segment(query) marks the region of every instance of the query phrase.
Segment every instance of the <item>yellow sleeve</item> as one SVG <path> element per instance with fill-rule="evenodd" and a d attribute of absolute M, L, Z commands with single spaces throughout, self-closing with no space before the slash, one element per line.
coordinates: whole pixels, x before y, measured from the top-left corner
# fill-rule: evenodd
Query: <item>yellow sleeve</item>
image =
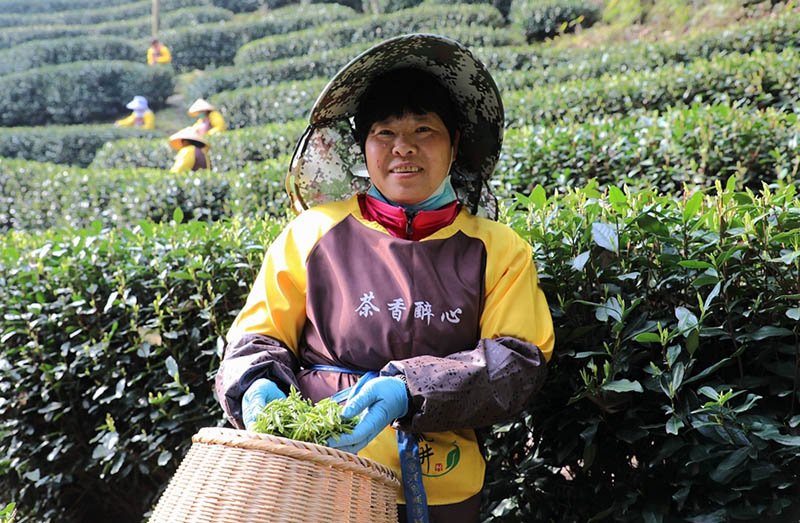
<path fill-rule="evenodd" d="M 143 129 L 154 129 L 155 125 L 155 114 L 151 111 L 146 111 L 143 117 Z"/>
<path fill-rule="evenodd" d="M 130 127 L 134 125 L 136 117 L 135 113 L 132 112 L 130 115 L 122 119 L 115 121 L 115 125 L 117 126 L 121 126 Z"/>
<path fill-rule="evenodd" d="M 220 112 L 216 111 L 211 111 L 209 115 L 211 126 L 207 134 L 212 135 L 222 132 L 226 129 L 225 121 Z"/>
<path fill-rule="evenodd" d="M 154 62 L 153 57 L 153 50 L 151 46 L 147 51 L 147 64 L 149 65 L 153 65 Z"/>
<path fill-rule="evenodd" d="M 171 54 L 169 50 L 166 46 L 162 45 L 159 57 L 157 61 L 159 62 L 157 63 L 170 63 L 171 61 Z"/>
<path fill-rule="evenodd" d="M 181 148 L 176 156 L 175 160 L 170 172 L 177 173 L 191 171 L 194 166 L 195 157 L 194 152 L 194 146 L 186 146 Z"/>
<path fill-rule="evenodd" d="M 309 254 L 321 237 L 334 225 L 347 216 L 352 201 L 340 202 L 305 211 L 291 222 L 268 248 L 262 265 L 245 304 L 235 320 L 227 335 L 228 342 L 233 343 L 246 333 L 254 333 L 268 336 L 282 342 L 297 356 L 298 341 L 306 320 L 306 290 L 307 286 L 306 261 Z"/>
<path fill-rule="evenodd" d="M 487 251 L 486 286 L 486 299 L 481 321 L 481 338 L 496 338 L 502 336 L 511 336 L 538 346 L 547 360 L 551 357 L 554 345 L 554 330 L 548 304 L 539 283 L 530 245 L 519 237 L 513 230 L 501 224 L 490 222 L 492 231 L 484 239 Z"/>

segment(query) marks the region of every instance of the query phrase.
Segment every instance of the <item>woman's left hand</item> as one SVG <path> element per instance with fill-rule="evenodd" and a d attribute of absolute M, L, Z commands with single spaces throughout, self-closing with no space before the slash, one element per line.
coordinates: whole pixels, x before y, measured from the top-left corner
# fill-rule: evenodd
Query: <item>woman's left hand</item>
<path fill-rule="evenodd" d="M 361 414 L 361 419 L 350 434 L 343 434 L 339 436 L 338 440 L 334 437 L 328 438 L 327 445 L 347 452 L 356 453 L 362 449 L 386 427 L 396 419 L 403 417 L 408 411 L 408 399 L 406 385 L 404 381 L 397 377 L 376 377 L 367 382 L 358 393 L 348 400 L 342 412 L 342 418 L 349 419 Z"/>

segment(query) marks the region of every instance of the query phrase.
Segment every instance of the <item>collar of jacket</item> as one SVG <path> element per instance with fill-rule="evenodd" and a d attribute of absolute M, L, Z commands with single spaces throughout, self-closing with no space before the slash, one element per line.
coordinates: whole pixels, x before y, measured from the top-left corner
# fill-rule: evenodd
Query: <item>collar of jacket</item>
<path fill-rule="evenodd" d="M 374 197 L 364 194 L 359 194 L 358 199 L 361 212 L 365 219 L 377 222 L 386 228 L 389 233 L 394 237 L 417 241 L 422 239 L 453 222 L 460 210 L 460 204 L 457 200 L 435 210 L 422 210 L 415 213 L 408 212 L 401 207 L 382 202 Z"/>

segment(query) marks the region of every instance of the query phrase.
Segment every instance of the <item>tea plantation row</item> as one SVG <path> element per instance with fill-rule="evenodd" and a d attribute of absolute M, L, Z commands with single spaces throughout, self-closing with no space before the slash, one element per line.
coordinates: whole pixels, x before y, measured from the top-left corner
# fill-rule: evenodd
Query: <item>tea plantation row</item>
<path fill-rule="evenodd" d="M 549 193 L 580 186 L 595 178 L 600 184 L 658 188 L 663 193 L 679 194 L 685 186 L 712 187 L 716 180 L 733 177 L 739 189 L 800 182 L 800 123 L 796 114 L 719 105 L 695 107 L 624 117 L 602 117 L 559 125 L 526 126 L 506 132 L 503 150 L 493 181 L 497 195 L 507 197 L 519 192 L 527 195 L 536 184 L 545 187 Z M 213 170 L 173 175 L 157 169 L 168 168 L 172 153 L 164 139 L 128 139 L 109 144 L 100 151 L 90 169 L 22 161 L 0 160 L 0 171 L 7 173 L 0 198 L 6 210 L 0 212 L 0 230 L 44 229 L 52 227 L 86 227 L 98 218 L 104 226 L 130 227 L 140 219 L 167 220 L 178 206 L 189 219 L 216 220 L 229 215 L 281 215 L 285 212 L 283 182 L 293 144 L 288 136 L 299 136 L 305 126 L 301 120 L 288 123 L 228 132 L 214 138 L 211 154 Z"/>
<path fill-rule="evenodd" d="M 559 342 L 542 395 L 524 416 L 488 431 L 489 472 L 484 515 L 494 514 L 498 521 L 585 521 L 603 515 L 616 521 L 727 521 L 731 518 L 773 518 L 797 499 L 800 446 L 796 366 L 799 333 L 800 213 L 794 188 L 757 193 L 718 188 L 676 198 L 645 189 L 631 195 L 613 187 L 602 193 L 590 183 L 587 188 L 548 198 L 540 186 L 505 210 L 502 217 L 532 244 L 542 284 L 552 308 Z M 9 233 L 0 238 L 0 305 L 5 313 L 0 320 L 0 432 L 0 489 L 38 520 L 139 522 L 170 478 L 196 429 L 221 423 L 222 414 L 211 390 L 226 328 L 241 305 L 258 268 L 265 245 L 280 231 L 282 221 L 245 219 L 179 224 L 183 214 L 176 210 L 173 222 L 156 225 L 146 220 L 132 228 L 102 228 L 100 223 L 79 231 L 52 230 L 39 234 Z"/>

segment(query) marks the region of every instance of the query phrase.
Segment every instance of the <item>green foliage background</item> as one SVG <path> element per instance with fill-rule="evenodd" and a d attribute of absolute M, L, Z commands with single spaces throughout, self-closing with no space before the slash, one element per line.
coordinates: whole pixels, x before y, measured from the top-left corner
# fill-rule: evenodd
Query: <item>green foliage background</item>
<path fill-rule="evenodd" d="M 521 417 L 483 430 L 488 460 L 482 512 L 484 521 L 752 522 L 797 520 L 800 507 L 800 199 L 799 45 L 800 15 L 795 4 L 777 5 L 771 16 L 665 42 L 562 47 L 558 41 L 596 30 L 691 18 L 693 6 L 686 2 L 608 1 L 605 6 L 567 1 L 463 2 L 400 0 L 290 3 L 282 0 L 163 0 L 161 39 L 173 50 L 173 66 L 154 69 L 141 64 L 148 41 L 147 2 L 0 1 L 0 304 L 0 507 L 15 501 L 17 521 L 143 521 L 201 427 L 226 424 L 212 386 L 228 327 L 243 303 L 267 246 L 288 220 L 283 176 L 313 101 L 331 75 L 354 56 L 388 35 L 415 30 L 435 31 L 467 42 L 492 71 L 503 93 L 507 122 L 503 150 L 492 184 L 504 221 L 530 242 L 556 327 L 557 343 L 544 390 Z M 223 111 L 229 130 L 211 140 L 211 169 L 185 174 L 167 173 L 173 155 L 164 138 L 171 123 L 189 122 L 184 105 L 202 95 Z M 111 128 L 128 98 L 145 90 L 153 108 L 178 95 L 179 113 L 152 132 Z M 723 7 L 742 14 L 771 8 L 727 2 Z"/>

